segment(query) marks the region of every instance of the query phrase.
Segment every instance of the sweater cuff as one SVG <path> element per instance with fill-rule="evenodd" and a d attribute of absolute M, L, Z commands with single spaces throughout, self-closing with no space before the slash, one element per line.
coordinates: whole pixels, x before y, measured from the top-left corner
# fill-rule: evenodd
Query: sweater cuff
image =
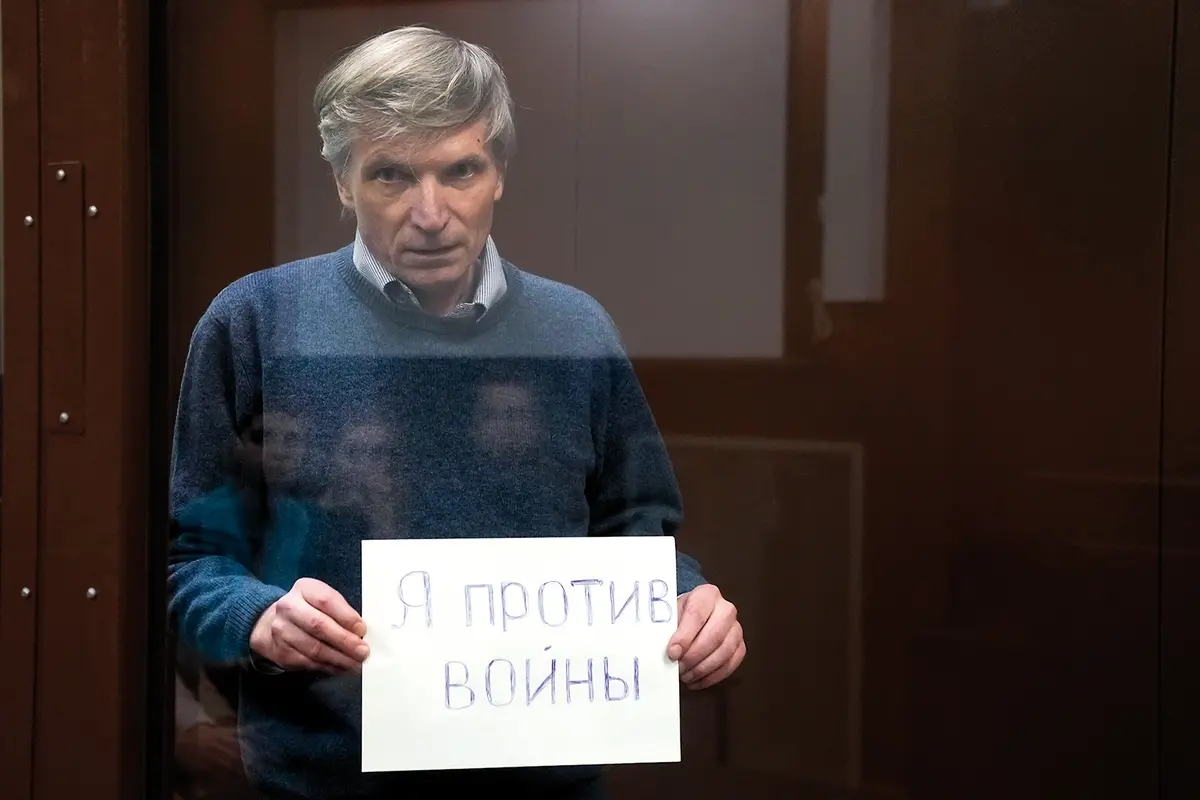
<path fill-rule="evenodd" d="M 249 665 L 250 669 L 259 674 L 266 675 L 277 675 L 282 674 L 286 671 L 274 663 L 260 656 L 251 649 L 249 657 Z"/>
<path fill-rule="evenodd" d="M 225 626 L 226 641 L 235 648 L 240 661 L 249 661 L 251 654 L 249 641 L 252 630 L 260 617 L 271 605 L 288 593 L 280 587 L 255 581 L 252 585 L 247 587 L 230 606 Z"/>

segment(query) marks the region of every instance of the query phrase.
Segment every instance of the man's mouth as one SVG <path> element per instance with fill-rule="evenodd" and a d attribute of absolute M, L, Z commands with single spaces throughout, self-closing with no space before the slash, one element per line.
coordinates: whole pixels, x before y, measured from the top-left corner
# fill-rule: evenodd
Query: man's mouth
<path fill-rule="evenodd" d="M 421 257 L 440 256 L 445 255 L 451 252 L 455 249 L 455 245 L 448 245 L 446 246 L 430 248 L 409 248 L 408 252 Z"/>

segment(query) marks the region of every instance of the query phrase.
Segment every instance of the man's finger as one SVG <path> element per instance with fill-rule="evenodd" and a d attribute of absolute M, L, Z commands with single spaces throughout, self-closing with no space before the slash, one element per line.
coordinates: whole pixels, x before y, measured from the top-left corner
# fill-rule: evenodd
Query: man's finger
<path fill-rule="evenodd" d="M 349 604 L 341 594 L 326 584 L 313 580 L 297 582 L 297 588 L 308 604 L 318 609 L 334 620 L 342 628 L 360 638 L 364 636 L 366 631 L 365 623 L 361 617 Z"/>
<path fill-rule="evenodd" d="M 277 619 L 280 624 L 280 630 L 286 629 L 290 624 L 298 628 L 313 638 L 321 641 L 346 655 L 360 662 L 366 659 L 369 649 L 365 642 L 358 636 L 347 630 L 332 618 L 317 608 L 300 601 L 281 606 Z"/>
<path fill-rule="evenodd" d="M 729 677 L 740 666 L 746 655 L 746 647 L 743 640 L 728 663 L 705 678 L 687 686 L 691 690 L 703 690 L 717 684 Z"/>
<path fill-rule="evenodd" d="M 730 633 L 736 622 L 733 607 L 728 604 L 724 604 L 714 611 L 690 645 L 686 647 L 680 661 L 680 669 L 686 673 L 708 658 L 719 649 Z"/>
<path fill-rule="evenodd" d="M 716 648 L 694 665 L 682 672 L 680 679 L 686 684 L 691 684 L 708 676 L 729 662 L 741 643 L 742 639 L 740 630 L 735 625 L 730 627 Z M 689 650 L 681 664 L 681 669 L 684 669 L 684 665 L 693 654 Z M 703 631 L 701 637 L 706 636 Z"/>
<path fill-rule="evenodd" d="M 324 642 L 306 633 L 298 627 L 290 626 L 282 632 L 282 643 L 320 667 L 327 668 L 332 668 L 340 672 L 349 671 L 357 671 L 360 665 L 358 661 L 333 648 Z"/>
<path fill-rule="evenodd" d="M 667 653 L 670 660 L 678 661 L 688 649 L 703 627 L 715 603 L 715 597 L 708 596 L 703 586 L 681 596 L 678 601 L 678 621 L 677 630 L 668 643 Z"/>
<path fill-rule="evenodd" d="M 276 646 L 279 652 L 273 655 L 272 661 L 281 668 L 288 671 L 323 671 L 323 667 L 309 658 L 303 653 L 289 646 L 284 641 L 279 641 Z"/>

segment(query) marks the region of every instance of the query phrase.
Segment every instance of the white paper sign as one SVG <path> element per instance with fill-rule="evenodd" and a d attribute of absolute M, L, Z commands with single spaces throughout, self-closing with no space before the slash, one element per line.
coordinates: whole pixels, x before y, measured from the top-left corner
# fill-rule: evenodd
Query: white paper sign
<path fill-rule="evenodd" d="M 364 772 L 680 761 L 679 668 L 665 656 L 666 646 L 676 627 L 675 542 L 670 536 L 627 537 L 440 540 L 370 540 L 362 542 L 363 612 L 371 654 L 363 666 L 362 767 Z"/>

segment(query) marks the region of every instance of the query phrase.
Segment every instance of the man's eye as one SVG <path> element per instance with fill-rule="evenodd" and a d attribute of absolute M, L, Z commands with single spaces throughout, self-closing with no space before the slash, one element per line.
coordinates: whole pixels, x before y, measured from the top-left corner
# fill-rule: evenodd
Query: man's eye
<path fill-rule="evenodd" d="M 375 174 L 376 179 L 385 182 L 398 182 L 406 179 L 406 174 L 398 168 L 394 167 L 382 167 Z"/>
<path fill-rule="evenodd" d="M 455 164 L 451 169 L 451 177 L 456 180 L 462 180 L 473 176 L 479 170 L 474 163 L 466 162 Z"/>

